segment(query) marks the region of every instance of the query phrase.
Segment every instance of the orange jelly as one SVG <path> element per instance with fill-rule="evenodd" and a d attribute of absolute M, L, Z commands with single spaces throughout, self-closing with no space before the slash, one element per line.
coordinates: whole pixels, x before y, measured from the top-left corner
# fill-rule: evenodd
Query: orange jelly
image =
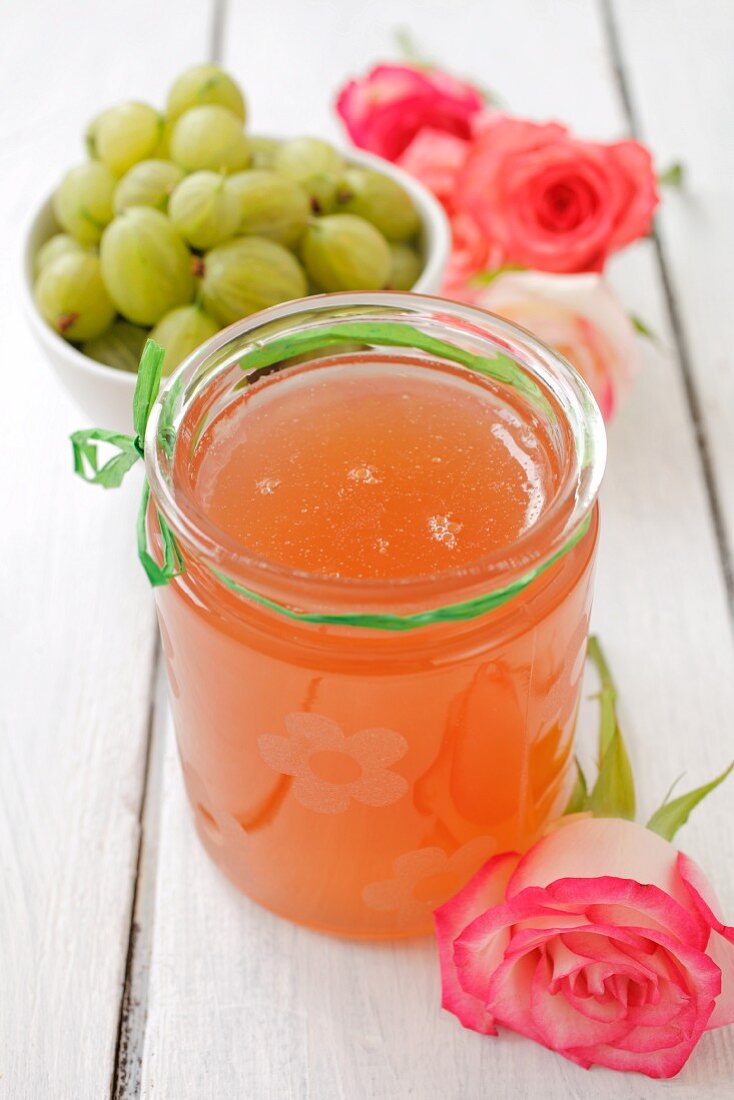
<path fill-rule="evenodd" d="M 424 360 L 375 360 L 358 356 L 347 364 L 333 359 L 272 380 L 241 398 L 209 430 L 205 447 L 197 447 L 192 474 L 198 506 L 221 529 L 250 550 L 274 562 L 329 577 L 390 579 L 434 574 L 464 566 L 510 544 L 531 527 L 559 482 L 558 455 L 527 426 L 521 403 L 498 402 L 491 390 Z"/>
<path fill-rule="evenodd" d="M 495 853 L 528 846 L 568 798 L 574 724 L 588 628 L 597 522 L 594 500 L 599 475 L 578 461 L 578 417 L 598 432 L 597 413 L 567 367 L 545 380 L 554 360 L 521 333 L 510 353 L 530 375 L 537 355 L 537 397 L 454 360 L 410 348 L 361 348 L 288 359 L 249 377 L 241 350 L 263 337 L 255 318 L 216 355 L 183 366 L 174 447 L 157 419 L 157 468 L 152 470 L 153 497 L 177 535 L 186 563 L 186 573 L 156 595 L 184 777 L 201 839 L 214 860 L 244 892 L 276 912 L 312 926 L 346 935 L 389 936 L 429 931 L 432 911 Z M 514 329 L 484 314 L 443 303 L 457 314 L 455 340 L 506 358 Z M 378 295 L 392 324 L 436 309 L 436 301 Z M 560 393 L 558 379 L 581 392 L 580 411 Z M 474 604 L 499 588 L 509 593 L 485 612 Z M 319 313 L 309 302 L 307 325 Z M 409 303 L 396 315 L 394 298 Z M 498 325 L 502 342 L 490 343 Z"/>

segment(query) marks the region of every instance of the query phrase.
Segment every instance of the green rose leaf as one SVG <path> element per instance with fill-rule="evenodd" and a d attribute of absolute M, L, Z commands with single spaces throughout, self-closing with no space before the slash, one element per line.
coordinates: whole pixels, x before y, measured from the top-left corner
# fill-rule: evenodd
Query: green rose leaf
<path fill-rule="evenodd" d="M 661 342 L 660 338 L 651 327 L 636 314 L 630 313 L 628 316 L 637 334 L 660 346 Z"/>
<path fill-rule="evenodd" d="M 616 712 L 617 691 L 604 653 L 597 637 L 590 635 L 587 652 L 588 657 L 596 666 L 600 681 L 599 701 L 600 706 L 599 753 L 599 772 L 594 786 L 588 798 L 586 808 L 598 817 L 618 817 L 634 821 L 636 806 L 634 777 Z"/>
<path fill-rule="evenodd" d="M 577 758 L 576 761 L 576 779 L 574 787 L 569 800 L 563 812 L 563 816 L 569 815 L 582 812 L 588 809 L 588 790 L 585 775 Z"/>
<path fill-rule="evenodd" d="M 588 801 L 588 807 L 596 817 L 617 817 L 634 821 L 636 805 L 633 773 L 622 735 L 616 722 L 612 735 L 601 763 L 597 779 Z"/>
<path fill-rule="evenodd" d="M 662 186 L 668 186 L 679 187 L 683 185 L 685 177 L 685 172 L 684 165 L 680 162 L 674 162 L 657 175 L 657 183 Z"/>
<path fill-rule="evenodd" d="M 711 781 L 689 792 L 669 801 L 665 800 L 659 808 L 652 816 L 647 823 L 647 827 L 670 842 L 680 827 L 686 823 L 691 812 L 706 796 L 723 782 L 734 769 L 734 760 L 722 773 Z"/>
<path fill-rule="evenodd" d="M 600 767 L 612 739 L 617 722 L 616 715 L 616 702 L 618 695 L 611 673 L 610 669 L 600 643 L 596 635 L 591 635 L 588 640 L 587 657 L 596 667 L 600 681 L 600 690 L 598 696 L 600 707 L 599 759 Z"/>

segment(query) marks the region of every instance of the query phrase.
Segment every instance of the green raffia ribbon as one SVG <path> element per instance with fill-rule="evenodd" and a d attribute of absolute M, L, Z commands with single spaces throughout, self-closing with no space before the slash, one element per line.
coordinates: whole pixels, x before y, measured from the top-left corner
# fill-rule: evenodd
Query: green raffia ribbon
<path fill-rule="evenodd" d="M 563 547 L 544 563 L 530 570 L 515 582 L 482 596 L 429 611 L 402 615 L 358 613 L 352 614 L 326 614 L 298 612 L 241 585 L 213 567 L 209 567 L 221 582 L 233 591 L 294 620 L 316 624 L 342 625 L 395 632 L 410 630 L 435 623 L 468 620 L 490 612 L 520 593 L 537 577 L 569 551 L 585 534 L 590 524 L 590 515 L 583 522 Z"/>
<path fill-rule="evenodd" d="M 262 344 L 254 344 L 240 356 L 240 368 L 252 373 L 262 371 L 284 360 L 319 348 L 351 343 L 407 347 L 453 361 L 515 389 L 537 407 L 541 407 L 548 413 L 551 409 L 539 386 L 508 356 L 499 353 L 493 357 L 481 356 L 441 340 L 405 323 L 380 321 L 345 321 L 335 326 L 281 336 Z"/>
<path fill-rule="evenodd" d="M 88 483 L 100 485 L 104 488 L 117 488 L 127 473 L 144 455 L 144 441 L 146 426 L 160 388 L 165 350 L 153 341 L 147 340 L 140 362 L 133 402 L 133 421 L 136 435 L 132 436 L 103 429 L 91 429 L 74 432 L 70 437 L 73 451 L 74 472 Z M 160 511 L 156 511 L 163 548 L 163 565 L 159 565 L 148 548 L 146 518 L 151 489 L 145 479 L 137 522 L 137 540 L 138 556 L 152 586 L 162 586 L 184 572 L 184 561 L 174 536 Z M 100 466 L 99 443 L 115 446 L 118 452 Z"/>
<path fill-rule="evenodd" d="M 163 547 L 163 567 L 159 566 L 147 547 L 147 513 L 150 494 L 150 488 L 146 478 L 144 484 L 136 527 L 138 556 L 152 587 L 166 586 L 172 578 L 182 575 L 185 571 L 185 563 L 179 547 L 171 530 L 160 511 L 156 509 L 156 514 Z"/>
<path fill-rule="evenodd" d="M 84 480 L 91 484 L 98 484 L 105 488 L 117 488 L 121 483 L 125 475 L 142 456 L 135 437 L 102 429 L 91 429 L 74 432 L 70 437 L 73 450 L 74 472 Z M 118 453 L 112 456 L 103 466 L 99 466 L 97 442 L 108 443 L 118 448 Z"/>
<path fill-rule="evenodd" d="M 537 407 L 553 412 L 539 386 L 508 356 L 483 357 L 445 342 L 405 323 L 378 321 L 347 321 L 335 326 L 281 336 L 264 343 L 255 343 L 240 356 L 240 368 L 247 373 L 245 386 L 284 360 L 321 348 L 356 343 L 408 347 L 451 360 L 515 389 Z M 406 631 L 436 623 L 468 620 L 486 614 L 519 594 L 582 539 L 591 524 L 588 515 L 568 540 L 554 555 L 510 584 L 485 595 L 429 611 L 402 615 L 374 613 L 321 614 L 297 611 L 243 586 L 210 564 L 208 569 L 229 589 L 292 620 L 319 625 L 339 625 L 386 631 Z M 134 437 L 101 429 L 80 430 L 71 435 L 75 473 L 90 483 L 112 488 L 119 486 L 128 470 L 143 456 L 146 426 L 160 388 L 164 349 L 148 339 L 141 358 L 133 403 Z M 185 572 L 184 558 L 173 533 L 159 510 L 155 509 L 163 550 L 163 563 L 160 567 L 148 548 L 146 520 L 151 491 L 146 478 L 137 523 L 137 554 L 152 586 L 161 586 Z M 178 394 L 180 381 L 167 392 L 164 404 L 169 413 L 161 421 L 169 423 L 171 408 Z M 117 447 L 117 453 L 101 465 L 97 446 L 101 443 Z M 162 442 L 170 458 L 174 440 L 164 427 Z"/>

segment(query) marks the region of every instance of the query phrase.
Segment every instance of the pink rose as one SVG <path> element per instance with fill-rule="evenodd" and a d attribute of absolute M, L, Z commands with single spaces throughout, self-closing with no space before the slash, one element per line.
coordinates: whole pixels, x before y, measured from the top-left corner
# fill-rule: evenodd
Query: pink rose
<path fill-rule="evenodd" d="M 399 165 L 426 186 L 446 207 L 450 207 L 455 189 L 458 173 L 466 158 L 469 147 L 469 141 L 428 125 L 420 131 L 396 160 Z"/>
<path fill-rule="evenodd" d="M 511 321 L 528 330 L 571 362 L 588 383 L 606 420 L 610 419 L 629 392 L 638 369 L 637 340 L 634 328 L 628 316 L 602 277 L 596 274 L 560 275 L 534 272 L 500 274 L 487 287 L 447 286 L 445 291 L 455 297 L 472 302 Z"/>
<path fill-rule="evenodd" d="M 722 924 L 714 894 L 699 866 L 658 835 L 639 825 L 618 819 L 576 817 L 544 836 L 522 857 L 512 852 L 491 858 L 460 893 L 436 911 L 444 1004 L 466 1027 L 491 1035 L 499 1024 L 527 1036 L 587 1068 L 594 1064 L 660 1078 L 674 1076 L 684 1065 L 703 1032 L 734 1021 L 734 930 Z"/>
<path fill-rule="evenodd" d="M 421 130 L 428 127 L 467 139 L 470 135 L 470 118 L 482 109 L 482 97 L 476 89 L 440 71 L 421 69 L 403 65 L 378 65 L 366 77 L 348 82 L 338 95 L 336 107 L 354 144 L 391 160 L 396 160 Z"/>
<path fill-rule="evenodd" d="M 472 295 L 464 292 L 470 279 L 480 271 L 494 266 L 488 242 L 470 214 L 460 213 L 449 216 L 452 236 L 452 247 L 444 278 L 442 290 L 443 295 L 463 300 L 473 300 Z"/>
<path fill-rule="evenodd" d="M 537 124 L 496 113 L 479 118 L 472 146 L 457 180 L 455 206 L 472 214 L 488 238 L 501 248 L 505 261 L 530 268 L 558 272 L 601 271 L 609 254 L 648 233 L 658 200 L 656 180 L 649 152 L 634 140 L 605 145 L 575 139 L 560 123 Z"/>

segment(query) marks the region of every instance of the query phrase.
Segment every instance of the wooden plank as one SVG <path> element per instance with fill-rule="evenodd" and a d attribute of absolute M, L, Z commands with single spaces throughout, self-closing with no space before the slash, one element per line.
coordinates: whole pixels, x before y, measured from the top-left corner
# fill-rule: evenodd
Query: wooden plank
<path fill-rule="evenodd" d="M 147 770 L 141 802 L 141 837 L 132 911 L 130 942 L 126 964 L 125 982 L 121 1005 L 112 1100 L 132 1100 L 139 1096 L 142 1071 L 142 1056 L 147 1018 L 147 996 L 153 931 L 155 924 L 156 880 L 158 865 L 158 841 L 160 824 L 163 764 L 168 724 L 167 685 L 162 661 L 158 661 Z"/>
<path fill-rule="evenodd" d="M 3 301 L 2 348 L 3 441 L 0 486 L 5 506 L 0 532 L 0 626 L 3 640 L 0 698 L 0 1095 L 19 1100 L 53 1097 L 98 1098 L 108 1095 L 115 1053 L 139 829 L 138 817 L 149 716 L 154 627 L 150 595 L 134 551 L 134 522 L 141 480 L 112 495 L 88 489 L 72 476 L 68 432 L 85 422 L 56 384 L 28 330 L 17 300 L 22 226 L 65 168 L 82 157 L 82 127 L 104 105 L 132 95 L 162 98 L 167 80 L 185 60 L 197 58 L 205 35 L 206 10 L 192 10 L 183 21 L 173 0 L 153 6 L 138 0 L 113 8 L 82 0 L 54 16 L 47 4 L 13 4 L 6 9 L 0 59 L 7 93 L 0 104 L 3 168 L 0 191 L 4 260 L 0 274 Z"/>
<path fill-rule="evenodd" d="M 580 1097 L 620 1098 L 656 1096 L 660 1087 L 640 1078 L 594 1070 L 592 1077 L 540 1047 L 506 1034 L 497 1042 L 468 1033 L 439 1009 L 438 973 L 431 942 L 358 945 L 319 936 L 272 917 L 235 893 L 199 848 L 189 821 L 172 736 L 165 763 L 142 1095 L 206 1098 L 409 1098 L 455 1100 Z M 595 625 L 606 645 L 622 691 L 622 714 L 640 776 L 643 810 L 652 809 L 672 778 L 685 768 L 690 785 L 714 774 L 730 756 L 727 726 L 734 702 L 734 657 L 711 518 L 679 368 L 673 356 L 646 347 L 644 371 L 634 396 L 611 432 Z M 265 132 L 338 134 L 329 100 L 345 76 L 391 54 L 391 35 L 396 24 L 414 28 L 426 53 L 499 89 L 515 111 L 567 120 L 585 135 L 606 138 L 623 132 L 623 119 L 599 11 L 593 3 L 526 0 L 500 5 L 464 0 L 448 10 L 443 0 L 346 2 L 339 6 L 273 0 L 264 11 L 240 4 L 231 11 L 225 58 L 247 85 L 255 128 Z M 684 846 L 715 873 L 725 901 L 734 912 L 734 885 L 722 871 L 734 857 L 734 839 L 726 824 L 727 793 L 716 793 L 683 834 Z M 671 346 L 668 318 L 651 249 L 643 243 L 614 265 L 613 278 L 629 307 L 646 317 Z M 705 1037 L 695 1059 L 671 1087 L 677 1097 L 726 1096 L 734 1068 L 732 1030 Z"/>
<path fill-rule="evenodd" d="M 730 586 L 734 543 L 734 328 L 731 312 L 730 273 L 734 242 L 734 221 L 730 182 L 734 173 L 734 146 L 731 106 L 734 96 L 734 11 L 726 0 L 714 0 L 701 8 L 681 0 L 649 0 L 644 5 L 630 0 L 615 0 L 609 7 L 626 63 L 627 81 L 631 107 L 642 137 L 657 150 L 662 165 L 679 160 L 685 165 L 685 184 L 679 192 L 668 191 L 658 221 L 662 252 L 669 272 L 670 291 L 707 455 L 710 460 L 714 494 L 721 510 L 721 534 L 728 560 Z M 664 47 L 659 33 L 665 25 Z"/>

